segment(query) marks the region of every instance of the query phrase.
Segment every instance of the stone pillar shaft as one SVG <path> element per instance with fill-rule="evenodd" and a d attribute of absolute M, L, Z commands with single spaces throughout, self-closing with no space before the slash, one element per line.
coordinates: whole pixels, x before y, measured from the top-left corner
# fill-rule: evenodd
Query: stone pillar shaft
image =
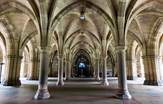
<path fill-rule="evenodd" d="M 72 78 L 71 77 L 71 64 L 72 63 L 68 62 L 68 79 Z"/>
<path fill-rule="evenodd" d="M 109 84 L 107 78 L 107 57 L 104 57 L 103 60 L 103 84 L 106 86 L 110 85 Z"/>
<path fill-rule="evenodd" d="M 137 78 L 137 73 L 136 66 L 136 62 L 135 61 L 131 59 L 127 59 L 127 73 L 128 71 L 127 75 L 127 79 L 130 80 L 136 80 Z"/>
<path fill-rule="evenodd" d="M 5 63 L 0 63 L 0 82 L 1 84 L 1 79 L 2 69 L 2 65 Z"/>
<path fill-rule="evenodd" d="M 95 76 L 96 74 L 96 80 L 100 80 L 99 71 L 100 67 L 99 63 L 100 65 L 99 60 L 100 59 L 96 59 L 96 71 Z"/>
<path fill-rule="evenodd" d="M 162 85 L 162 81 L 160 79 L 160 74 L 159 76 L 160 71 L 159 67 L 159 63 L 158 60 L 159 62 L 159 57 L 152 55 L 145 55 L 147 56 L 143 56 L 143 60 L 145 73 L 145 79 L 144 84 L 147 85 Z"/>
<path fill-rule="evenodd" d="M 117 61 L 118 75 L 119 92 L 118 97 L 122 99 L 131 99 L 131 96 L 128 91 L 127 79 L 126 70 L 126 59 L 125 55 L 126 57 L 125 52 L 125 47 L 123 46 L 119 46 L 116 48 L 117 52 Z"/>
<path fill-rule="evenodd" d="M 46 49 L 42 49 L 40 55 L 40 63 L 39 78 L 39 82 L 38 89 L 35 96 L 35 99 L 46 99 L 50 97 L 50 95 L 48 91 L 48 74 L 49 62 L 49 58 L 48 53 Z"/>
<path fill-rule="evenodd" d="M 7 63 L 5 72 L 5 76 L 3 76 L 2 83 L 4 86 L 20 86 L 21 84 L 20 79 L 19 81 L 20 73 L 20 69 L 22 56 L 10 55 L 8 55 L 7 58 Z"/>
<path fill-rule="evenodd" d="M 64 85 L 63 78 L 63 70 L 64 66 L 63 68 L 63 62 L 64 60 L 62 56 L 59 56 L 58 59 L 58 80 L 57 85 L 59 86 L 63 86 Z"/>
<path fill-rule="evenodd" d="M 65 62 L 64 68 L 65 72 L 65 78 L 67 81 L 68 77 L 68 62 L 66 60 Z"/>
<path fill-rule="evenodd" d="M 37 59 L 33 59 L 32 61 L 31 59 L 31 64 L 30 68 L 31 72 L 30 70 L 30 75 L 28 79 L 33 80 L 38 80 L 38 73 L 37 75 L 38 70 L 38 66 L 37 63 L 38 65 L 38 60 Z"/>

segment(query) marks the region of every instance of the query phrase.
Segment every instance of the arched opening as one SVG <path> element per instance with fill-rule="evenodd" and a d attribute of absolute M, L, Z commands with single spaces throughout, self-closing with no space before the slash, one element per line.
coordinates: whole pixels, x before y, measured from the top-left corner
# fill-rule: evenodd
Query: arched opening
<path fill-rule="evenodd" d="M 92 71 L 93 68 L 91 64 L 91 61 L 89 56 L 84 50 L 80 50 L 76 55 L 74 59 L 73 68 L 73 77 L 82 78 L 88 78 L 93 77 L 93 69 Z"/>
<path fill-rule="evenodd" d="M 5 45 L 2 39 L 2 37 L 0 37 L 0 84 L 2 82 L 3 78 L 5 75 L 4 71 L 6 66 L 6 59 L 5 58 L 6 54 L 6 50 Z"/>
<path fill-rule="evenodd" d="M 30 74 L 30 69 L 29 71 L 30 67 L 29 69 L 30 58 L 30 55 L 28 47 L 26 46 L 23 51 L 23 56 L 22 54 L 23 57 L 21 62 L 20 73 L 20 79 L 24 79 L 22 78 L 28 79 Z"/>
<path fill-rule="evenodd" d="M 144 79 L 144 65 L 142 57 L 142 49 L 140 45 L 137 41 L 132 41 L 132 42 L 128 47 L 127 54 L 128 52 L 127 57 L 127 62 L 128 76 L 127 75 L 128 79 L 129 80 L 137 80 L 139 79 L 143 81 Z"/>
<path fill-rule="evenodd" d="M 132 79 L 137 79 L 137 78 L 143 81 L 145 79 L 144 70 L 144 66 L 142 56 L 142 49 L 137 42 L 138 41 L 134 41 L 133 43 L 132 50 L 132 64 L 133 76 L 134 78 Z"/>
<path fill-rule="evenodd" d="M 75 77 L 90 77 L 89 68 L 89 60 L 87 59 L 88 58 L 82 55 L 81 55 L 77 57 L 79 58 L 76 59 L 75 66 Z"/>
<path fill-rule="evenodd" d="M 57 57 L 58 52 L 56 49 L 53 53 L 52 51 L 50 62 L 49 65 L 50 69 L 48 77 L 58 77 L 58 55 Z"/>
<path fill-rule="evenodd" d="M 136 57 L 136 69 L 137 77 L 140 78 L 144 79 L 144 75 L 145 77 L 144 72 L 144 66 L 142 56 L 142 51 L 140 47 L 139 46 L 136 50 L 135 59 Z"/>
<path fill-rule="evenodd" d="M 115 61 L 113 55 L 108 51 L 107 64 L 107 76 L 109 77 L 113 77 L 115 73 Z"/>
<path fill-rule="evenodd" d="M 160 78 L 162 81 L 163 77 L 163 34 L 160 39 L 160 43 L 159 41 L 160 44 L 159 45 L 160 49 L 159 47 L 159 52 L 160 60 L 159 58 L 160 63 L 159 61 L 160 73 Z"/>

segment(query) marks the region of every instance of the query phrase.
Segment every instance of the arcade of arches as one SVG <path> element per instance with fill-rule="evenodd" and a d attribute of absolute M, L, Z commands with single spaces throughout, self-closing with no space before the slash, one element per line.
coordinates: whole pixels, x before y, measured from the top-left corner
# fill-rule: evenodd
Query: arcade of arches
<path fill-rule="evenodd" d="M 127 80 L 133 80 L 142 79 L 144 85 L 153 86 L 159 86 L 163 85 L 163 0 L 0 0 L 0 76 L 1 84 L 5 86 L 21 86 L 21 79 L 32 80 L 38 80 L 38 89 L 34 97 L 36 99 L 48 99 L 50 96 L 50 91 L 48 91 L 48 78 L 58 77 L 56 84 L 59 86 L 64 86 L 66 81 L 76 79 L 88 79 L 90 78 L 100 82 L 101 85 L 108 86 L 110 82 L 107 80 L 111 77 L 118 77 L 118 92 L 116 96 L 123 99 L 131 99 L 132 97 L 128 89 Z"/>

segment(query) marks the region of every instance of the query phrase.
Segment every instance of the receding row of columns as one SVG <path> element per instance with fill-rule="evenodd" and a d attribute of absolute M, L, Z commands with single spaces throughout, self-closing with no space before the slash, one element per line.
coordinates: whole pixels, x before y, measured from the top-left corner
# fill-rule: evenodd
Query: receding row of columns
<path fill-rule="evenodd" d="M 126 60 L 125 49 L 120 49 L 116 48 L 117 52 L 117 60 L 116 69 L 118 69 L 118 73 L 119 85 L 120 91 L 122 91 L 121 95 L 130 96 L 128 95 L 127 81 L 126 77 L 127 75 L 129 79 L 135 79 L 137 75 L 135 74 L 134 76 L 134 73 L 137 73 L 132 70 L 135 69 L 136 69 L 136 62 L 128 59 Z M 162 85 L 162 81 L 160 73 L 160 68 L 158 64 L 159 64 L 160 57 L 152 55 L 144 55 L 142 58 L 143 63 L 144 65 L 145 79 L 144 84 L 149 85 Z M 5 58 L 7 59 L 5 75 L 2 79 L 2 83 L 3 85 L 12 86 L 18 86 L 21 84 L 19 79 L 20 77 L 20 68 L 22 56 L 13 55 L 9 55 Z M 49 70 L 49 57 L 48 53 L 46 49 L 42 49 L 40 53 L 41 58 L 40 61 L 40 71 L 39 76 L 40 74 L 39 81 L 39 89 L 37 94 L 35 95 L 37 96 L 39 96 L 35 98 L 44 98 L 42 94 L 39 93 L 49 92 L 47 90 L 48 68 Z M 57 85 L 62 86 L 64 85 L 63 76 L 63 71 L 66 67 L 65 75 L 66 79 L 70 79 L 71 77 L 71 64 L 68 60 L 65 61 L 64 58 L 61 54 L 59 57 L 58 55 L 58 80 Z M 103 72 L 102 83 L 105 85 L 109 85 L 107 78 L 107 57 L 102 57 L 102 60 L 98 59 L 94 60 L 96 61 L 95 72 L 95 78 L 96 80 L 100 80 L 99 72 L 100 68 L 101 65 L 102 67 Z M 34 58 L 31 60 L 32 66 L 31 64 L 31 69 L 37 69 L 38 59 Z M 37 74 L 36 70 L 32 70 L 30 75 L 30 79 L 37 79 Z M 130 73 L 126 73 L 126 69 L 130 70 L 130 72 L 128 71 Z M 126 67 L 126 63 L 127 61 L 127 69 Z M 64 60 L 65 62 L 65 64 L 64 65 Z M 99 64 L 102 63 L 102 65 Z"/>
<path fill-rule="evenodd" d="M 41 58 L 40 59 L 40 72 L 39 83 L 37 92 L 35 96 L 35 99 L 45 99 L 50 97 L 50 95 L 48 91 L 48 59 L 48 54 L 46 50 L 42 50 L 40 54 Z M 116 48 L 118 49 L 117 54 L 118 67 L 119 71 L 118 77 L 119 81 L 119 92 L 118 97 L 121 98 L 126 99 L 130 99 L 131 97 L 128 91 L 127 83 L 126 72 L 126 68 L 125 63 L 126 65 L 125 54 L 125 49 L 121 48 Z M 58 58 L 58 80 L 57 85 L 62 86 L 64 85 L 63 79 L 64 59 L 62 55 L 59 55 Z M 103 75 L 103 81 L 102 81 L 104 85 L 109 85 L 107 78 L 107 65 L 106 67 L 107 63 L 107 57 L 104 57 L 102 61 Z M 99 79 L 99 67 L 100 67 L 99 63 L 99 59 L 96 60 L 97 65 L 96 74 L 96 79 L 100 80 Z M 67 77 L 70 77 L 67 72 Z M 69 64 L 67 64 L 67 67 L 69 67 Z"/>
<path fill-rule="evenodd" d="M 138 68 L 141 72 L 138 72 L 143 74 L 139 75 L 141 76 L 138 77 L 143 77 L 141 78 L 145 77 L 144 85 L 163 85 L 163 78 L 160 76 L 162 76 L 161 73 L 162 75 L 161 70 L 162 70 L 160 66 L 161 64 L 160 59 L 162 59 L 158 56 L 154 55 L 143 55 L 141 59 L 139 61 L 141 62 L 137 62 L 135 61 L 137 60 L 127 59 L 127 64 L 128 74 L 127 76 L 129 80 L 133 80 L 137 79 L 138 75 L 137 76 L 138 70 Z M 143 72 L 144 69 L 144 72 L 145 73 L 142 73 Z M 138 63 L 140 64 L 138 65 L 137 63 Z"/>
<path fill-rule="evenodd" d="M 130 72 L 128 74 L 128 78 L 133 79 L 137 76 L 132 73 L 135 73 L 131 70 L 134 68 L 136 69 L 136 62 L 128 59 L 126 60 L 125 49 L 121 48 L 116 48 L 117 52 L 117 56 L 116 69 L 118 69 L 118 76 L 119 82 L 120 94 L 119 95 L 124 98 L 130 98 L 130 97 L 127 86 L 127 82 L 126 75 L 127 77 L 126 69 L 130 70 Z M 149 85 L 162 85 L 162 81 L 160 73 L 159 63 L 160 57 L 159 57 L 152 55 L 147 55 L 142 57 L 142 60 L 144 64 L 145 76 L 145 80 L 144 84 Z M 19 79 L 20 69 L 21 62 L 22 56 L 13 55 L 9 55 L 6 57 L 7 61 L 6 73 L 2 80 L 2 84 L 4 85 L 11 86 L 18 86 L 21 84 Z M 50 97 L 49 93 L 48 95 L 47 85 L 48 79 L 49 59 L 48 51 L 46 49 L 42 49 L 40 53 L 41 58 L 40 60 L 39 87 L 37 93 L 35 97 L 37 99 L 42 99 Z M 58 80 L 57 85 L 62 86 L 64 85 L 63 76 L 63 71 L 65 68 L 67 69 L 65 73 L 66 80 L 71 78 L 71 63 L 67 60 L 65 61 L 63 57 L 61 54 L 59 57 L 58 55 Z M 100 68 L 101 65 L 102 67 L 103 72 L 102 83 L 105 85 L 109 85 L 107 78 L 107 70 L 106 66 L 107 62 L 107 57 L 102 57 L 102 61 L 101 59 L 96 59 L 95 62 L 96 63 L 95 77 L 96 80 L 100 80 L 99 72 Z M 32 67 L 32 69 L 37 69 L 38 59 L 34 58 L 30 61 L 33 63 L 31 67 Z M 37 70 L 33 70 L 31 74 L 30 75 L 30 79 L 37 79 L 37 72 L 34 72 Z M 126 67 L 126 63 L 127 61 L 127 69 Z M 65 64 L 64 65 L 64 60 L 65 62 Z M 102 64 L 102 65 L 99 64 L 103 63 Z"/>
<path fill-rule="evenodd" d="M 19 55 L 11 54 L 13 55 L 8 55 L 5 57 L 6 63 L 5 62 L 5 67 L 2 74 L 3 74 L 1 78 L 2 78 L 1 80 L 1 84 L 5 86 L 19 86 L 21 85 L 20 76 L 20 72 L 22 60 L 23 56 Z M 38 55 L 36 55 L 32 58 L 31 58 L 28 68 L 30 69 L 30 73 L 28 77 L 27 78 L 27 79 L 34 80 L 38 80 L 38 72 L 37 72 L 39 60 L 38 59 Z"/>
<path fill-rule="evenodd" d="M 4 73 L 5 73 L 2 79 L 2 84 L 6 86 L 20 86 L 21 84 L 20 79 L 19 81 L 20 73 L 20 68 L 22 56 L 13 55 L 9 55 L 5 58 L 7 59 L 7 64 L 6 62 L 7 65 Z"/>
<path fill-rule="evenodd" d="M 35 96 L 35 99 L 45 99 L 50 97 L 50 95 L 48 91 L 48 78 L 49 60 L 49 56 L 48 51 L 46 48 L 42 48 L 40 52 L 40 62 L 39 79 L 39 83 L 37 92 Z M 5 79 L 3 83 L 4 83 L 4 85 L 14 86 L 17 85 L 19 86 L 21 84 L 19 79 L 20 75 L 20 68 L 22 56 L 10 55 L 7 58 L 7 66 L 8 66 L 6 70 L 8 71 L 4 79 Z M 118 70 L 119 74 L 118 75 L 120 92 L 119 95 L 123 97 L 121 98 L 130 98 L 130 96 L 128 92 L 126 76 L 125 57 L 124 49 L 117 49 L 121 51 L 118 51 L 117 54 L 117 63 L 119 71 Z M 100 66 L 102 66 L 103 73 L 102 82 L 105 85 L 109 85 L 107 78 L 107 57 L 102 57 L 102 62 L 100 62 L 100 59 L 96 59 L 96 75 L 95 77 L 98 81 L 100 78 L 99 74 Z M 59 54 L 58 59 L 58 80 L 57 85 L 62 86 L 64 85 L 63 78 L 64 60 L 63 56 Z M 68 67 L 68 72 L 67 70 L 66 75 L 66 76 L 68 80 L 71 76 L 70 73 L 71 63 L 67 61 L 66 63 L 66 67 Z M 31 66 L 33 69 L 37 68 L 36 65 L 38 63 L 37 59 L 33 59 L 33 65 Z M 34 71 L 32 71 L 31 75 L 31 79 L 37 79 L 35 75 L 37 73 Z M 99 64 L 101 63 L 102 65 Z"/>

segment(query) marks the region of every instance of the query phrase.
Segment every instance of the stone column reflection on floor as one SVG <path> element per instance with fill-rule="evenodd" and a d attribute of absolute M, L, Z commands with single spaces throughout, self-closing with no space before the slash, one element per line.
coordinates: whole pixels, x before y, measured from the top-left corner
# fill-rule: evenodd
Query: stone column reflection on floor
<path fill-rule="evenodd" d="M 119 89 L 119 93 L 117 95 L 118 98 L 125 99 L 131 99 L 131 96 L 128 90 L 127 80 L 126 67 L 126 56 L 125 58 L 126 54 L 125 56 L 126 53 L 125 46 L 118 46 L 117 48 L 116 46 L 117 56 L 117 61 L 118 75 L 118 79 Z"/>
<path fill-rule="evenodd" d="M 44 49 L 41 49 L 40 56 L 40 63 L 39 78 L 39 82 L 38 89 L 34 98 L 37 99 L 46 99 L 50 97 L 50 95 L 48 89 L 48 76 L 49 62 L 48 50 L 46 48 L 42 48 Z"/>
<path fill-rule="evenodd" d="M 64 85 L 63 78 L 63 67 L 64 69 L 63 65 L 63 61 L 64 61 L 62 56 L 60 54 L 58 57 L 58 78 L 57 85 L 59 86 L 63 86 Z"/>

